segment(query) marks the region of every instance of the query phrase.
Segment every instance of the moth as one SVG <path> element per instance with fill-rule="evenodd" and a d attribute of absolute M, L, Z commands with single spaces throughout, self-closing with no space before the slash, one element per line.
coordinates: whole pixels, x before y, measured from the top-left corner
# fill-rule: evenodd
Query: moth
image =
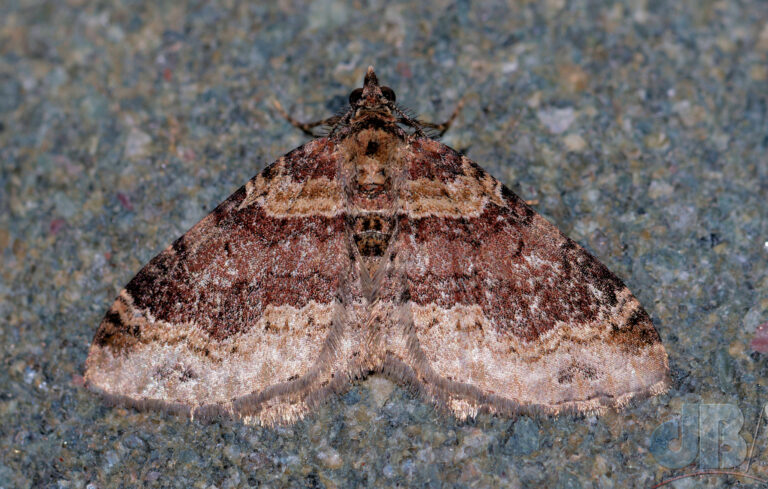
<path fill-rule="evenodd" d="M 484 412 L 508 414 L 521 413 L 599 412 L 624 406 L 633 398 L 659 394 L 669 387 L 667 354 L 647 312 L 617 276 L 470 159 L 429 136 L 430 131 L 443 133 L 451 123 L 433 124 L 414 119 L 398 107 L 393 89 L 380 85 L 372 67 L 368 68 L 362 87 L 351 92 L 345 113 L 309 125 L 287 118 L 310 136 L 314 127 L 330 126 L 327 136 L 315 138 L 269 165 L 146 265 L 119 294 L 99 326 L 86 360 L 85 385 L 115 404 L 183 413 L 191 417 L 232 416 L 250 424 L 292 423 L 355 379 L 379 372 L 463 419 Z"/>

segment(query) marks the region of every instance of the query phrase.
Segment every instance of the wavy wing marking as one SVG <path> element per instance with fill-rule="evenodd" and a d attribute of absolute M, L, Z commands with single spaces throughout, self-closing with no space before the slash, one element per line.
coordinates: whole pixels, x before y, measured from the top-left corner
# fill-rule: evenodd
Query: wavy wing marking
<path fill-rule="evenodd" d="M 347 248 L 343 192 L 336 174 L 339 164 L 331 143 L 320 138 L 300 147 L 266 168 L 143 268 L 120 293 L 100 325 L 87 359 L 85 378 L 90 388 L 116 401 L 142 408 L 161 408 L 197 416 L 224 413 L 241 416 L 248 422 L 270 423 L 293 420 L 326 394 L 337 387 L 346 374 L 345 353 L 355 341 L 347 329 L 350 319 L 339 297 L 350 303 L 359 302 L 358 278 Z"/>
<path fill-rule="evenodd" d="M 384 340 L 393 370 L 408 370 L 428 395 L 445 403 L 460 417 L 472 416 L 479 409 L 557 413 L 561 411 L 599 411 L 607 407 L 620 407 L 636 396 L 657 394 L 668 388 L 668 359 L 650 317 L 624 284 L 594 257 L 535 212 L 518 197 L 474 163 L 435 141 L 415 141 L 414 158 L 407 163 L 408 180 L 402 194 L 405 210 L 400 216 L 389 281 L 380 295 L 392 310 L 400 311 L 390 339 Z"/>

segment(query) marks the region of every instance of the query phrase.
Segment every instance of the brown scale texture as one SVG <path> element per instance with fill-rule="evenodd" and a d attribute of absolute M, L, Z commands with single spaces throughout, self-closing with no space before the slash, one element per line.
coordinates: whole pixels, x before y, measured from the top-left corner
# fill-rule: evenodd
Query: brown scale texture
<path fill-rule="evenodd" d="M 333 300 L 349 265 L 346 255 L 345 218 L 343 213 L 331 217 L 319 216 L 284 218 L 269 216 L 261 206 L 237 207 L 244 198 L 246 190 L 243 186 L 212 212 L 210 217 L 200 223 L 152 260 L 127 284 L 126 289 L 136 308 L 148 311 L 157 319 L 171 323 L 195 323 L 217 341 L 248 329 L 260 316 L 267 305 L 290 305 L 301 308 L 311 301 L 327 304 Z M 325 145 L 312 144 L 297 149 L 286 156 L 284 168 L 269 167 L 261 174 L 269 180 L 282 172 L 294 182 L 302 183 L 311 178 L 335 178 L 338 164 L 325 150 Z M 134 326 L 126 325 L 114 312 L 109 312 L 96 336 L 98 343 L 118 347 L 130 344 L 130 338 L 141 336 Z"/>
<path fill-rule="evenodd" d="M 461 164 L 461 155 L 453 149 L 443 145 L 437 147 L 433 144 L 426 144 L 422 141 L 417 140 L 411 145 L 412 153 L 409 158 L 414 163 L 407 166 L 408 178 L 414 180 L 421 178 L 427 178 L 443 182 L 447 182 L 453 180 L 455 176 L 464 174 Z"/>
<path fill-rule="evenodd" d="M 616 304 L 616 295 L 625 285 L 600 262 L 542 218 L 538 216 L 513 193 L 504 187 L 502 191 L 507 206 L 488 205 L 479 217 L 426 217 L 415 219 L 403 214 L 400 220 L 401 238 L 398 253 L 411 258 L 403 266 L 406 270 L 411 300 L 419 305 L 435 304 L 446 309 L 458 304 L 478 304 L 498 328 L 529 341 L 550 330 L 559 322 L 587 323 L 596 320 L 605 308 Z M 461 172 L 461 156 L 452 152 L 440 154 L 417 150 L 408 168 L 410 179 L 425 178 L 449 183 Z M 479 177 L 485 177 L 486 172 L 472 164 Z M 589 288 L 595 288 L 603 294 L 598 298 Z"/>
<path fill-rule="evenodd" d="M 246 209 L 233 214 L 208 234 L 209 238 L 202 243 L 195 243 L 194 251 L 177 245 L 178 251 L 166 250 L 155 258 L 130 281 L 126 288 L 138 307 L 152 311 L 158 319 L 169 322 L 195 322 L 217 339 L 243 331 L 258 318 L 266 304 L 304 306 L 310 301 L 328 303 L 332 300 L 344 270 L 344 263 L 338 260 L 328 260 L 327 256 L 339 256 L 345 249 L 343 216 L 331 218 L 274 219 Z M 312 236 L 311 250 L 302 243 L 308 234 Z M 220 285 L 215 283 L 220 276 L 233 277 Z"/>

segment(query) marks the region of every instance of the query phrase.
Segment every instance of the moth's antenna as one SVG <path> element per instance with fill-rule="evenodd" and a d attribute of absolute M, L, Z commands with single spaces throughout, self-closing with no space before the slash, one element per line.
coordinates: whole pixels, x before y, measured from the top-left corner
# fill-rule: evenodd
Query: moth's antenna
<path fill-rule="evenodd" d="M 273 104 L 276 110 L 292 125 L 311 137 L 318 137 L 318 135 L 313 132 L 312 129 L 318 126 L 328 126 L 332 127 L 331 134 L 343 119 L 336 115 L 325 119 L 309 123 L 304 123 L 297 120 L 287 113 L 278 100 L 274 100 Z M 348 119 L 348 114 L 343 117 Z"/>
<path fill-rule="evenodd" d="M 331 137 L 336 131 L 338 127 L 348 124 L 351 117 L 354 112 L 354 108 L 349 108 L 343 116 L 339 117 L 337 121 L 333 124 L 329 132 L 327 137 Z"/>
<path fill-rule="evenodd" d="M 393 104 L 392 104 L 390 108 L 400 116 L 399 122 L 403 123 L 415 129 L 415 134 L 421 137 L 426 137 L 421 125 L 417 120 L 411 118 L 403 111 Z"/>
<path fill-rule="evenodd" d="M 419 120 L 419 122 L 422 126 L 422 127 L 431 129 L 437 131 L 438 138 L 439 137 L 443 136 L 451 126 L 454 121 L 458 115 L 464 104 L 464 98 L 462 97 L 457 104 L 453 112 L 445 122 L 441 123 L 433 123 Z"/>

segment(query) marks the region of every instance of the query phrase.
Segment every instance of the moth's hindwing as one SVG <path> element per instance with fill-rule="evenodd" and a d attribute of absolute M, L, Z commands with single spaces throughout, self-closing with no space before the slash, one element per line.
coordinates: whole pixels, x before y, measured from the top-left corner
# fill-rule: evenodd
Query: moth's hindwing
<path fill-rule="evenodd" d="M 341 185 L 337 177 L 338 164 L 332 143 L 317 139 L 283 157 L 260 173 L 145 266 L 120 293 L 97 330 L 87 361 L 85 378 L 90 388 L 114 400 L 138 407 L 155 407 L 188 413 L 194 416 L 226 413 L 265 423 L 295 419 L 327 391 L 339 386 L 346 374 L 345 351 L 352 339 L 345 328 L 350 318 L 339 298 L 352 305 L 359 297 L 359 281 L 348 248 Z"/>
<path fill-rule="evenodd" d="M 621 407 L 634 397 L 657 394 L 669 388 L 667 356 L 649 315 L 621 281 L 594 257 L 534 211 L 526 203 L 473 162 L 438 142 L 422 140 L 413 144 L 400 199 L 403 203 L 388 279 L 380 292 L 382 317 L 398 318 L 382 329 L 381 342 L 388 351 L 388 366 L 400 376 L 405 368 L 429 396 L 451 408 L 461 418 L 483 409 L 506 412 L 600 411 L 607 407 Z"/>

